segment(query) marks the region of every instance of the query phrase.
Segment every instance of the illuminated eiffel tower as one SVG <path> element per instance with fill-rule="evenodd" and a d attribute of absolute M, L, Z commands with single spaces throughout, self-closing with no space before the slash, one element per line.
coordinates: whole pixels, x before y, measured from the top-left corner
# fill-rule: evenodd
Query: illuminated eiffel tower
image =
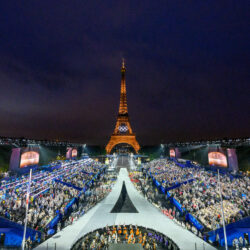
<path fill-rule="evenodd" d="M 121 85 L 120 100 L 119 111 L 114 131 L 106 147 L 106 152 L 109 154 L 114 147 L 119 144 L 127 144 L 133 147 L 136 153 L 138 152 L 140 148 L 139 144 L 136 139 L 136 135 L 132 132 L 132 129 L 130 124 L 129 119 L 127 104 L 126 88 L 125 75 L 126 69 L 124 60 L 122 61 L 121 74 Z"/>

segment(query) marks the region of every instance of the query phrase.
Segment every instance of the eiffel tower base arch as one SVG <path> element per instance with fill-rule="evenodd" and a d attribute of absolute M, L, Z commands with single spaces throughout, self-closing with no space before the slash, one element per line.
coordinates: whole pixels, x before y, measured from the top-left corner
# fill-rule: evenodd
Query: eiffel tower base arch
<path fill-rule="evenodd" d="M 111 154 L 110 153 L 115 146 L 122 143 L 128 144 L 133 147 L 137 154 L 140 148 L 139 144 L 136 139 L 135 135 L 112 135 L 106 147 L 106 150 L 107 154 Z"/>

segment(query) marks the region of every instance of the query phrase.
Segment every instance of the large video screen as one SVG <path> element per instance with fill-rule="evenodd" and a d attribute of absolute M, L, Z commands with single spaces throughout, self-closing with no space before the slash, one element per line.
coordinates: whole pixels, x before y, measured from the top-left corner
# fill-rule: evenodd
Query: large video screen
<path fill-rule="evenodd" d="M 174 149 L 170 149 L 170 157 L 171 157 L 175 158 L 176 154 L 175 156 L 175 150 Z"/>
<path fill-rule="evenodd" d="M 35 151 L 28 151 L 21 154 L 20 164 L 20 168 L 24 168 L 25 167 L 34 165 L 38 165 L 39 161 L 39 153 Z"/>
<path fill-rule="evenodd" d="M 208 155 L 209 166 L 210 165 L 223 167 L 227 167 L 228 166 L 227 162 L 227 158 L 225 154 L 220 152 L 209 152 Z"/>
<path fill-rule="evenodd" d="M 73 149 L 72 152 L 72 157 L 74 157 L 72 158 L 77 157 L 77 152 L 78 154 L 77 149 Z"/>

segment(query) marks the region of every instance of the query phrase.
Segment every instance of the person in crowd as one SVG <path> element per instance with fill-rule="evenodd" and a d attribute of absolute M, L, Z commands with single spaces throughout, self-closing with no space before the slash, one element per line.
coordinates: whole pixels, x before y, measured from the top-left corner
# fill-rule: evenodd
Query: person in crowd
<path fill-rule="evenodd" d="M 5 238 L 5 233 L 1 233 L 0 238 L 0 246 L 4 246 Z"/>

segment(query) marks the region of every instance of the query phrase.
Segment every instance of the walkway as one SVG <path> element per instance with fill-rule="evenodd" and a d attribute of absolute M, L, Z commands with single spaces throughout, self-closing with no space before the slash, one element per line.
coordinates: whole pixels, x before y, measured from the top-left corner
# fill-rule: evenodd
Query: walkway
<path fill-rule="evenodd" d="M 127 168 L 121 168 L 119 174 L 116 184 L 108 196 L 72 225 L 67 227 L 36 248 L 40 250 L 47 249 L 47 243 L 49 247 L 48 249 L 52 249 L 56 246 L 57 249 L 68 249 L 80 238 L 87 233 L 96 229 L 104 227 L 107 225 L 130 224 L 139 225 L 145 227 L 151 228 L 168 236 L 182 249 L 187 250 L 194 250 L 196 245 L 196 250 L 201 250 L 216 249 L 211 246 L 189 231 L 184 229 L 166 216 L 150 203 L 138 192 L 129 178 Z M 110 213 L 116 202 L 121 192 L 123 181 L 125 181 L 127 192 L 138 213 Z M 127 165 L 128 161 L 126 159 L 121 161 Z M 118 165 L 122 162 L 118 160 L 117 167 L 122 167 Z"/>

